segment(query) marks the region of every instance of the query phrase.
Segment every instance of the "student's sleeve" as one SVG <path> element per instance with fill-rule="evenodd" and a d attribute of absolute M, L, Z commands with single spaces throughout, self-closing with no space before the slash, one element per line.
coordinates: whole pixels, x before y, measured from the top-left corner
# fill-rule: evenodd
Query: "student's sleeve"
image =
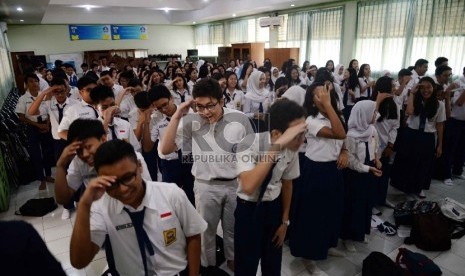
<path fill-rule="evenodd" d="M 400 126 L 400 111 L 398 107 L 397 109 L 397 118 L 391 127 L 390 132 L 389 130 L 389 135 L 388 142 L 392 144 L 394 144 L 396 140 L 397 134 L 398 133 L 397 131 Z"/>
<path fill-rule="evenodd" d="M 252 119 L 254 117 L 254 113 L 251 111 L 252 107 L 252 101 L 248 98 L 244 96 L 244 104 L 243 111 L 247 117 Z"/>
<path fill-rule="evenodd" d="M 146 163 L 144 158 L 141 153 L 137 152 L 136 153 L 137 159 L 140 160 L 142 168 L 142 175 L 141 173 L 142 179 L 143 179 L 147 181 L 152 181 L 148 168 L 147 164 Z"/>
<path fill-rule="evenodd" d="M 436 123 L 440 123 L 446 121 L 446 119 L 445 104 L 443 102 L 439 102 L 438 111 L 437 110 L 438 114 L 436 121 Z"/>
<path fill-rule="evenodd" d="M 309 117 L 306 121 L 307 125 L 308 134 L 314 137 L 317 137 L 318 132 L 325 126 L 322 121 L 317 118 L 313 118 Z"/>
<path fill-rule="evenodd" d="M 172 201 L 174 206 L 174 210 L 183 230 L 185 236 L 190 237 L 199 234 L 203 232 L 207 229 L 207 224 L 203 218 L 199 214 L 190 202 L 187 197 L 184 191 L 176 186 L 172 186 Z"/>
<path fill-rule="evenodd" d="M 355 97 L 356 99 L 361 97 L 361 94 L 360 87 L 356 87 L 354 93 L 355 93 Z"/>
<path fill-rule="evenodd" d="M 300 175 L 300 168 L 298 158 L 298 153 L 296 152 L 294 152 L 291 160 L 287 167 L 284 171 L 282 177 L 282 179 L 289 180 L 295 179 L 299 177 Z"/>
<path fill-rule="evenodd" d="M 81 185 L 83 182 L 83 177 L 80 171 L 79 170 L 79 166 L 78 162 L 77 157 L 78 159 L 77 155 L 72 161 L 69 166 L 67 172 L 66 179 L 68 183 L 68 186 L 74 190 L 74 191 L 78 190 Z"/>
<path fill-rule="evenodd" d="M 155 124 L 152 128 L 150 132 L 151 136 L 151 141 L 155 143 L 159 138 L 159 131 L 158 124 Z M 178 129 L 179 131 L 179 126 Z M 181 122 L 180 123 L 181 125 Z"/>
<path fill-rule="evenodd" d="M 66 110 L 65 109 L 64 115 L 60 124 L 59 123 L 58 132 L 66 131 L 70 128 L 69 127 L 74 120 L 73 112 L 74 108 L 72 107 L 71 107 Z"/>
<path fill-rule="evenodd" d="M 348 166 L 349 168 L 358 172 L 365 173 L 369 172 L 370 167 L 368 165 L 364 165 L 357 157 L 358 153 L 358 148 L 356 143 L 354 139 L 353 139 L 349 137 L 345 139 L 345 144 L 348 150 L 349 156 L 349 164 Z"/>
<path fill-rule="evenodd" d="M 15 113 L 23 114 L 27 114 L 26 105 L 24 99 L 25 99 L 23 96 L 19 98 L 15 109 Z"/>
<path fill-rule="evenodd" d="M 100 247 L 102 247 L 105 240 L 106 234 L 108 233 L 104 217 L 101 210 L 101 203 L 104 198 L 101 198 L 101 199 L 93 203 L 91 207 L 90 216 L 90 227 L 91 241 L 95 244 Z"/>
<path fill-rule="evenodd" d="M 133 147 L 136 152 L 140 152 L 141 151 L 141 147 L 140 143 L 135 135 L 134 131 L 133 130 L 129 123 L 129 130 L 128 128 L 129 136 L 129 142 Z"/>
<path fill-rule="evenodd" d="M 187 154 L 192 152 L 192 132 L 193 124 L 192 126 L 193 121 L 188 121 L 192 124 L 188 126 L 188 124 L 184 118 L 182 118 L 179 123 L 176 134 L 175 141 L 176 146 L 179 151 L 180 148 L 183 152 L 183 154 Z"/>
<path fill-rule="evenodd" d="M 258 139 L 258 135 L 253 134 L 251 133 L 240 143 L 237 145 L 236 156 L 237 161 L 236 166 L 237 175 L 239 175 L 243 172 L 252 170 L 256 166 L 256 162 L 258 158 L 258 154 L 254 147 L 255 143 L 254 139 Z M 253 143 L 250 141 L 254 141 Z"/>

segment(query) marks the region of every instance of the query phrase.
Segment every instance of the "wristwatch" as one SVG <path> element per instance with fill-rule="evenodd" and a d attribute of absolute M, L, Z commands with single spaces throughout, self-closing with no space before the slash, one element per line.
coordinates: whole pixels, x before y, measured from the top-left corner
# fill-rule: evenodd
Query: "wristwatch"
<path fill-rule="evenodd" d="M 287 226 L 291 225 L 290 224 L 290 220 L 286 220 L 288 221 L 282 221 L 282 225 L 283 224 Z"/>

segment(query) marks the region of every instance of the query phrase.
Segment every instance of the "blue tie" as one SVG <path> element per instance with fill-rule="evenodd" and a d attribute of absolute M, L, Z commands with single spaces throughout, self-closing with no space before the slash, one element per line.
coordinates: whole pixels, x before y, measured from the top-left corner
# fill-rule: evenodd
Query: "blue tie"
<path fill-rule="evenodd" d="M 57 103 L 56 105 L 58 109 L 59 116 L 58 123 L 60 124 L 62 120 L 63 116 L 64 107 L 66 106 L 66 102 L 63 106 L 63 107 L 60 108 L 59 104 Z"/>
<path fill-rule="evenodd" d="M 118 140 L 118 138 L 115 131 L 115 127 L 116 126 L 112 125 L 107 127 L 110 129 L 112 137 L 112 140 Z"/>
<path fill-rule="evenodd" d="M 370 98 L 371 94 L 371 89 L 369 86 L 367 89 L 367 98 Z M 367 79 L 365 79 L 365 82 L 368 86 L 368 82 Z"/>
<path fill-rule="evenodd" d="M 427 116 L 426 115 L 425 109 L 423 106 L 422 109 L 420 113 L 419 132 L 424 132 L 426 124 L 426 120 Z"/>
<path fill-rule="evenodd" d="M 148 275 L 147 260 L 145 247 L 148 251 L 151 257 L 154 255 L 154 250 L 151 242 L 147 234 L 147 233 L 143 227 L 143 223 L 145 214 L 145 206 L 142 211 L 136 212 L 131 212 L 125 207 L 122 209 L 127 212 L 131 220 L 135 230 L 139 247 L 143 261 L 144 268 L 146 276 Z"/>
<path fill-rule="evenodd" d="M 259 104 L 259 113 L 263 113 L 264 111 L 263 105 L 261 101 Z"/>

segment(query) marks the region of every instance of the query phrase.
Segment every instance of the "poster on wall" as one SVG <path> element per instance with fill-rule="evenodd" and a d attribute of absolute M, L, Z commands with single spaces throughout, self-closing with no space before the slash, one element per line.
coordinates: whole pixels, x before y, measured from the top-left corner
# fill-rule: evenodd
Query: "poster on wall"
<path fill-rule="evenodd" d="M 87 40 L 111 40 L 111 25 L 69 25 L 69 32 L 71 41 Z"/>
<path fill-rule="evenodd" d="M 79 77 L 79 74 L 82 74 L 82 70 L 80 67 L 83 62 L 83 53 L 67 53 L 65 54 L 53 54 L 49 55 L 49 63 L 48 61 L 47 66 L 49 69 L 53 69 L 54 63 L 56 60 L 60 60 L 64 63 L 68 63 L 74 66 Z"/>
<path fill-rule="evenodd" d="M 148 39 L 147 30 L 147 26 L 145 25 L 111 25 L 111 29 L 112 39 L 115 40 L 127 40 L 131 39 L 138 40 L 146 40 Z"/>

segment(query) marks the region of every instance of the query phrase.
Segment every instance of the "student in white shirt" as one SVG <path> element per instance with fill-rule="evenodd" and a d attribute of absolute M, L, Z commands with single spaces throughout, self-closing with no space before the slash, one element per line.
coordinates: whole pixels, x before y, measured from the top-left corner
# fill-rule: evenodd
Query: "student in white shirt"
<path fill-rule="evenodd" d="M 133 146 L 135 151 L 140 152 L 141 150 L 141 146 L 133 131 L 129 122 L 118 117 L 119 112 L 119 107 L 115 105 L 115 100 L 114 95 L 110 88 L 106 86 L 100 85 L 91 90 L 90 96 L 93 101 L 98 104 L 99 111 L 102 116 L 103 125 L 107 132 L 107 140 L 113 140 L 117 139 L 122 140 L 129 143 Z"/>
<path fill-rule="evenodd" d="M 359 242 L 367 242 L 366 235 L 370 234 L 373 203 L 373 190 L 378 182 L 376 178 L 382 175 L 381 169 L 382 165 L 378 157 L 378 135 L 374 123 L 377 115 L 375 102 L 370 100 L 364 100 L 355 104 L 349 119 L 347 137 L 345 141 L 349 154 L 349 169 L 344 180 L 344 215 L 342 225 L 341 238 L 344 242 L 346 249 L 350 252 L 356 252 L 354 241 Z"/>
<path fill-rule="evenodd" d="M 334 79 L 336 83 L 340 85 L 344 78 L 344 73 L 345 69 L 343 64 L 338 64 L 335 68 L 335 69 L 333 73 Z"/>
<path fill-rule="evenodd" d="M 224 107 L 237 110 L 242 111 L 245 99 L 245 95 L 244 94 L 240 89 L 238 85 L 237 75 L 232 71 L 227 71 L 225 74 L 226 82 L 226 86 L 227 86 L 223 93 L 225 106 Z"/>
<path fill-rule="evenodd" d="M 362 64 L 359 71 L 358 75 L 360 86 L 360 94 L 355 96 L 359 102 L 361 100 L 371 99 L 371 97 L 373 93 L 373 86 L 374 88 L 376 82 L 371 78 L 371 69 L 369 64 Z"/>
<path fill-rule="evenodd" d="M 417 194 L 421 199 L 426 197 L 424 190 L 428 190 L 431 183 L 431 173 L 435 157 L 440 157 L 442 153 L 443 134 L 444 122 L 446 118 L 444 103 L 437 100 L 437 87 L 433 80 L 429 77 L 423 77 L 415 88 L 410 91 L 409 100 L 406 112 L 409 117 L 407 121 L 408 126 L 396 152 L 391 174 L 391 185 L 404 192 Z M 435 133 L 437 133 L 437 143 L 435 139 Z"/>
<path fill-rule="evenodd" d="M 269 91 L 265 89 L 266 82 L 266 78 L 264 73 L 259 71 L 255 71 L 250 74 L 247 83 L 247 92 L 245 96 L 244 106 L 243 111 L 247 117 L 251 119 L 256 130 L 256 132 L 261 132 L 265 126 L 264 121 L 266 114 L 271 103 L 270 95 Z"/>
<path fill-rule="evenodd" d="M 357 59 L 352 59 L 349 63 L 349 64 L 348 68 L 352 68 L 355 69 L 355 70 L 358 75 L 359 71 L 359 63 Z"/>
<path fill-rule="evenodd" d="M 344 78 L 341 84 L 341 89 L 343 92 L 343 102 L 344 108 L 343 112 L 345 121 L 347 123 L 350 117 L 351 111 L 357 100 L 355 96 L 360 95 L 360 84 L 356 72 L 355 68 L 347 68 L 344 72 Z"/>
<path fill-rule="evenodd" d="M 121 141 L 110 141 L 101 145 L 95 154 L 95 167 L 98 177 L 92 180 L 80 200 L 71 241 L 70 261 L 73 266 L 80 269 L 85 267 L 90 263 L 101 247 L 105 245 L 109 271 L 113 275 L 177 275 L 185 270 L 188 265 L 188 275 L 198 275 L 200 266 L 200 234 L 207 228 L 206 223 L 187 200 L 185 195 L 178 187 L 159 182 L 146 181 L 141 175 L 143 168 L 132 147 Z"/>
<path fill-rule="evenodd" d="M 300 79 L 299 69 L 297 65 L 295 65 L 288 69 L 288 72 L 286 72 L 286 77 L 289 81 L 289 86 L 300 85 L 302 82 L 301 77 Z"/>
<path fill-rule="evenodd" d="M 394 83 L 393 79 L 389 77 L 382 77 L 377 80 L 375 88 L 376 100 L 378 116 L 374 125 L 378 133 L 379 140 L 378 147 L 378 156 L 382 164 L 383 174 L 374 188 L 374 206 L 387 205 L 386 199 L 388 186 L 394 154 L 394 145 L 397 138 L 398 129 L 400 126 L 400 109 L 396 102 L 393 100 Z M 373 210 L 375 214 L 380 213 L 375 210 Z"/>
<path fill-rule="evenodd" d="M 290 225 L 290 216 L 289 212 L 291 204 L 293 182 L 299 175 L 299 165 L 297 152 L 303 141 L 306 128 L 305 117 L 305 112 L 301 105 L 287 99 L 279 100 L 270 107 L 269 121 L 270 131 L 250 135 L 239 144 L 237 152 L 239 183 L 237 194 L 237 207 L 235 213 L 235 275 L 256 275 L 259 262 L 260 261 L 262 275 L 281 275 L 282 249 L 288 226 Z"/>
<path fill-rule="evenodd" d="M 77 85 L 78 78 L 75 72 L 75 70 L 74 68 L 71 64 L 67 63 L 63 64 L 63 65 L 65 68 L 65 70 L 69 84 L 72 87 L 76 87 Z"/>
<path fill-rule="evenodd" d="M 137 79 L 134 78 L 129 80 L 127 85 L 124 89 L 122 94 L 121 92 L 119 99 L 116 99 L 116 105 L 119 106 L 120 112 L 120 117 L 125 120 L 129 121 L 130 113 L 135 110 L 137 110 L 137 108 L 134 99 L 135 95 L 142 91 L 142 86 L 141 82 Z"/>
<path fill-rule="evenodd" d="M 446 111 L 446 116 L 447 120 L 450 116 L 451 110 L 451 95 L 449 91 L 447 88 L 449 84 L 450 77 L 452 76 L 452 69 L 446 65 L 441 65 L 441 66 L 435 68 L 435 76 L 431 78 L 434 80 L 438 87 L 438 98 L 439 100 L 444 102 Z"/>
<path fill-rule="evenodd" d="M 202 235 L 202 264 L 210 270 L 215 270 L 216 260 L 216 233 L 218 224 L 221 218 L 222 224 L 225 255 L 229 269 L 234 269 L 234 212 L 236 205 L 237 174 L 236 170 L 235 151 L 236 145 L 248 134 L 253 132 L 248 118 L 241 112 L 223 107 L 223 94 L 217 81 L 213 79 L 201 79 L 194 87 L 193 94 L 196 113 L 186 115 L 193 101 L 183 103 L 177 110 L 171 119 L 160 146 L 160 153 L 166 155 L 181 149 L 184 155 L 192 151 L 193 162 L 192 173 L 195 178 L 194 189 L 196 207 L 200 214 L 208 223 L 208 228 Z"/>
<path fill-rule="evenodd" d="M 53 163 L 53 146 L 52 139 L 48 122 L 49 118 L 47 113 L 43 112 L 36 115 L 29 115 L 28 110 L 38 96 L 40 88 L 39 83 L 39 79 L 36 74 L 30 73 L 25 75 L 24 79 L 27 90 L 18 100 L 15 110 L 19 117 L 20 122 L 26 125 L 26 133 L 28 140 L 27 150 L 31 158 L 34 170 L 32 173 L 35 174 L 37 180 L 41 182 L 39 189 L 41 190 L 46 189 L 46 182 L 54 183 L 54 179 L 51 176 L 51 165 Z"/>
<path fill-rule="evenodd" d="M 115 98 L 118 98 L 123 91 L 123 87 L 120 85 L 115 83 L 111 75 L 110 71 L 103 71 L 100 75 L 99 83 L 112 89 L 113 92 L 115 96 Z"/>
<path fill-rule="evenodd" d="M 198 73 L 197 69 L 194 67 L 187 70 L 186 75 L 187 76 L 189 80 L 187 84 L 190 92 L 191 91 L 192 93 L 194 85 L 197 81 Z"/>
<path fill-rule="evenodd" d="M 57 162 L 56 169 L 55 196 L 57 203 L 65 205 L 73 200 L 77 202 L 82 192 L 89 183 L 91 179 L 95 178 L 97 174 L 94 168 L 94 155 L 99 146 L 107 140 L 106 132 L 101 121 L 89 119 L 77 119 L 70 125 L 68 146 L 63 150 L 62 154 Z M 142 178 L 151 182 L 151 178 L 148 172 L 147 166 L 142 156 L 138 153 L 136 153 L 143 167 Z"/>
<path fill-rule="evenodd" d="M 425 75 L 428 70 L 428 61 L 424 59 L 419 59 L 415 62 L 414 69 L 412 70 L 412 74 L 411 79 L 407 85 L 407 89 L 413 90 L 417 83 L 418 84 L 421 79 Z"/>
<path fill-rule="evenodd" d="M 110 69 L 110 68 L 107 64 L 107 58 L 105 56 L 101 56 L 102 57 L 99 57 L 98 73 L 100 73 L 105 71 L 109 71 Z"/>
<path fill-rule="evenodd" d="M 100 116 L 90 96 L 90 92 L 93 88 L 97 86 L 96 80 L 89 77 L 83 77 L 78 80 L 78 85 L 79 93 L 81 97 L 81 101 L 77 104 L 66 110 L 62 120 L 58 127 L 58 136 L 62 139 L 67 140 L 67 132 L 70 125 L 75 119 L 81 118 L 98 119 Z"/>
<path fill-rule="evenodd" d="M 240 89 L 246 93 L 247 93 L 248 85 L 248 81 L 251 76 L 252 72 L 254 71 L 252 63 L 246 62 L 242 67 L 241 72 L 239 76 L 239 80 L 238 82 Z"/>
<path fill-rule="evenodd" d="M 306 134 L 307 144 L 301 185 L 295 187 L 293 202 L 293 215 L 291 219 L 292 224 L 289 243 L 292 255 L 296 257 L 302 257 L 306 268 L 311 274 L 319 272 L 314 260 L 324 260 L 329 255 L 342 256 L 346 254 L 334 248 L 337 246 L 342 221 L 343 209 L 343 186 L 342 169 L 346 168 L 348 159 L 347 151 L 343 146 L 343 140 L 346 135 L 341 115 L 337 107 L 337 97 L 330 82 L 324 83 L 314 82 L 307 90 L 304 106 L 309 116 L 306 120 L 308 130 Z"/>
<path fill-rule="evenodd" d="M 276 67 L 272 67 L 271 70 L 271 80 L 273 83 L 274 85 L 276 81 L 280 76 L 279 73 L 279 69 Z"/>
<path fill-rule="evenodd" d="M 190 91 L 185 79 L 180 75 L 176 75 L 172 83 L 172 92 L 171 92 L 174 102 L 174 104 L 179 105 L 184 102 L 188 101 L 193 98 L 192 97 L 192 92 Z"/>

